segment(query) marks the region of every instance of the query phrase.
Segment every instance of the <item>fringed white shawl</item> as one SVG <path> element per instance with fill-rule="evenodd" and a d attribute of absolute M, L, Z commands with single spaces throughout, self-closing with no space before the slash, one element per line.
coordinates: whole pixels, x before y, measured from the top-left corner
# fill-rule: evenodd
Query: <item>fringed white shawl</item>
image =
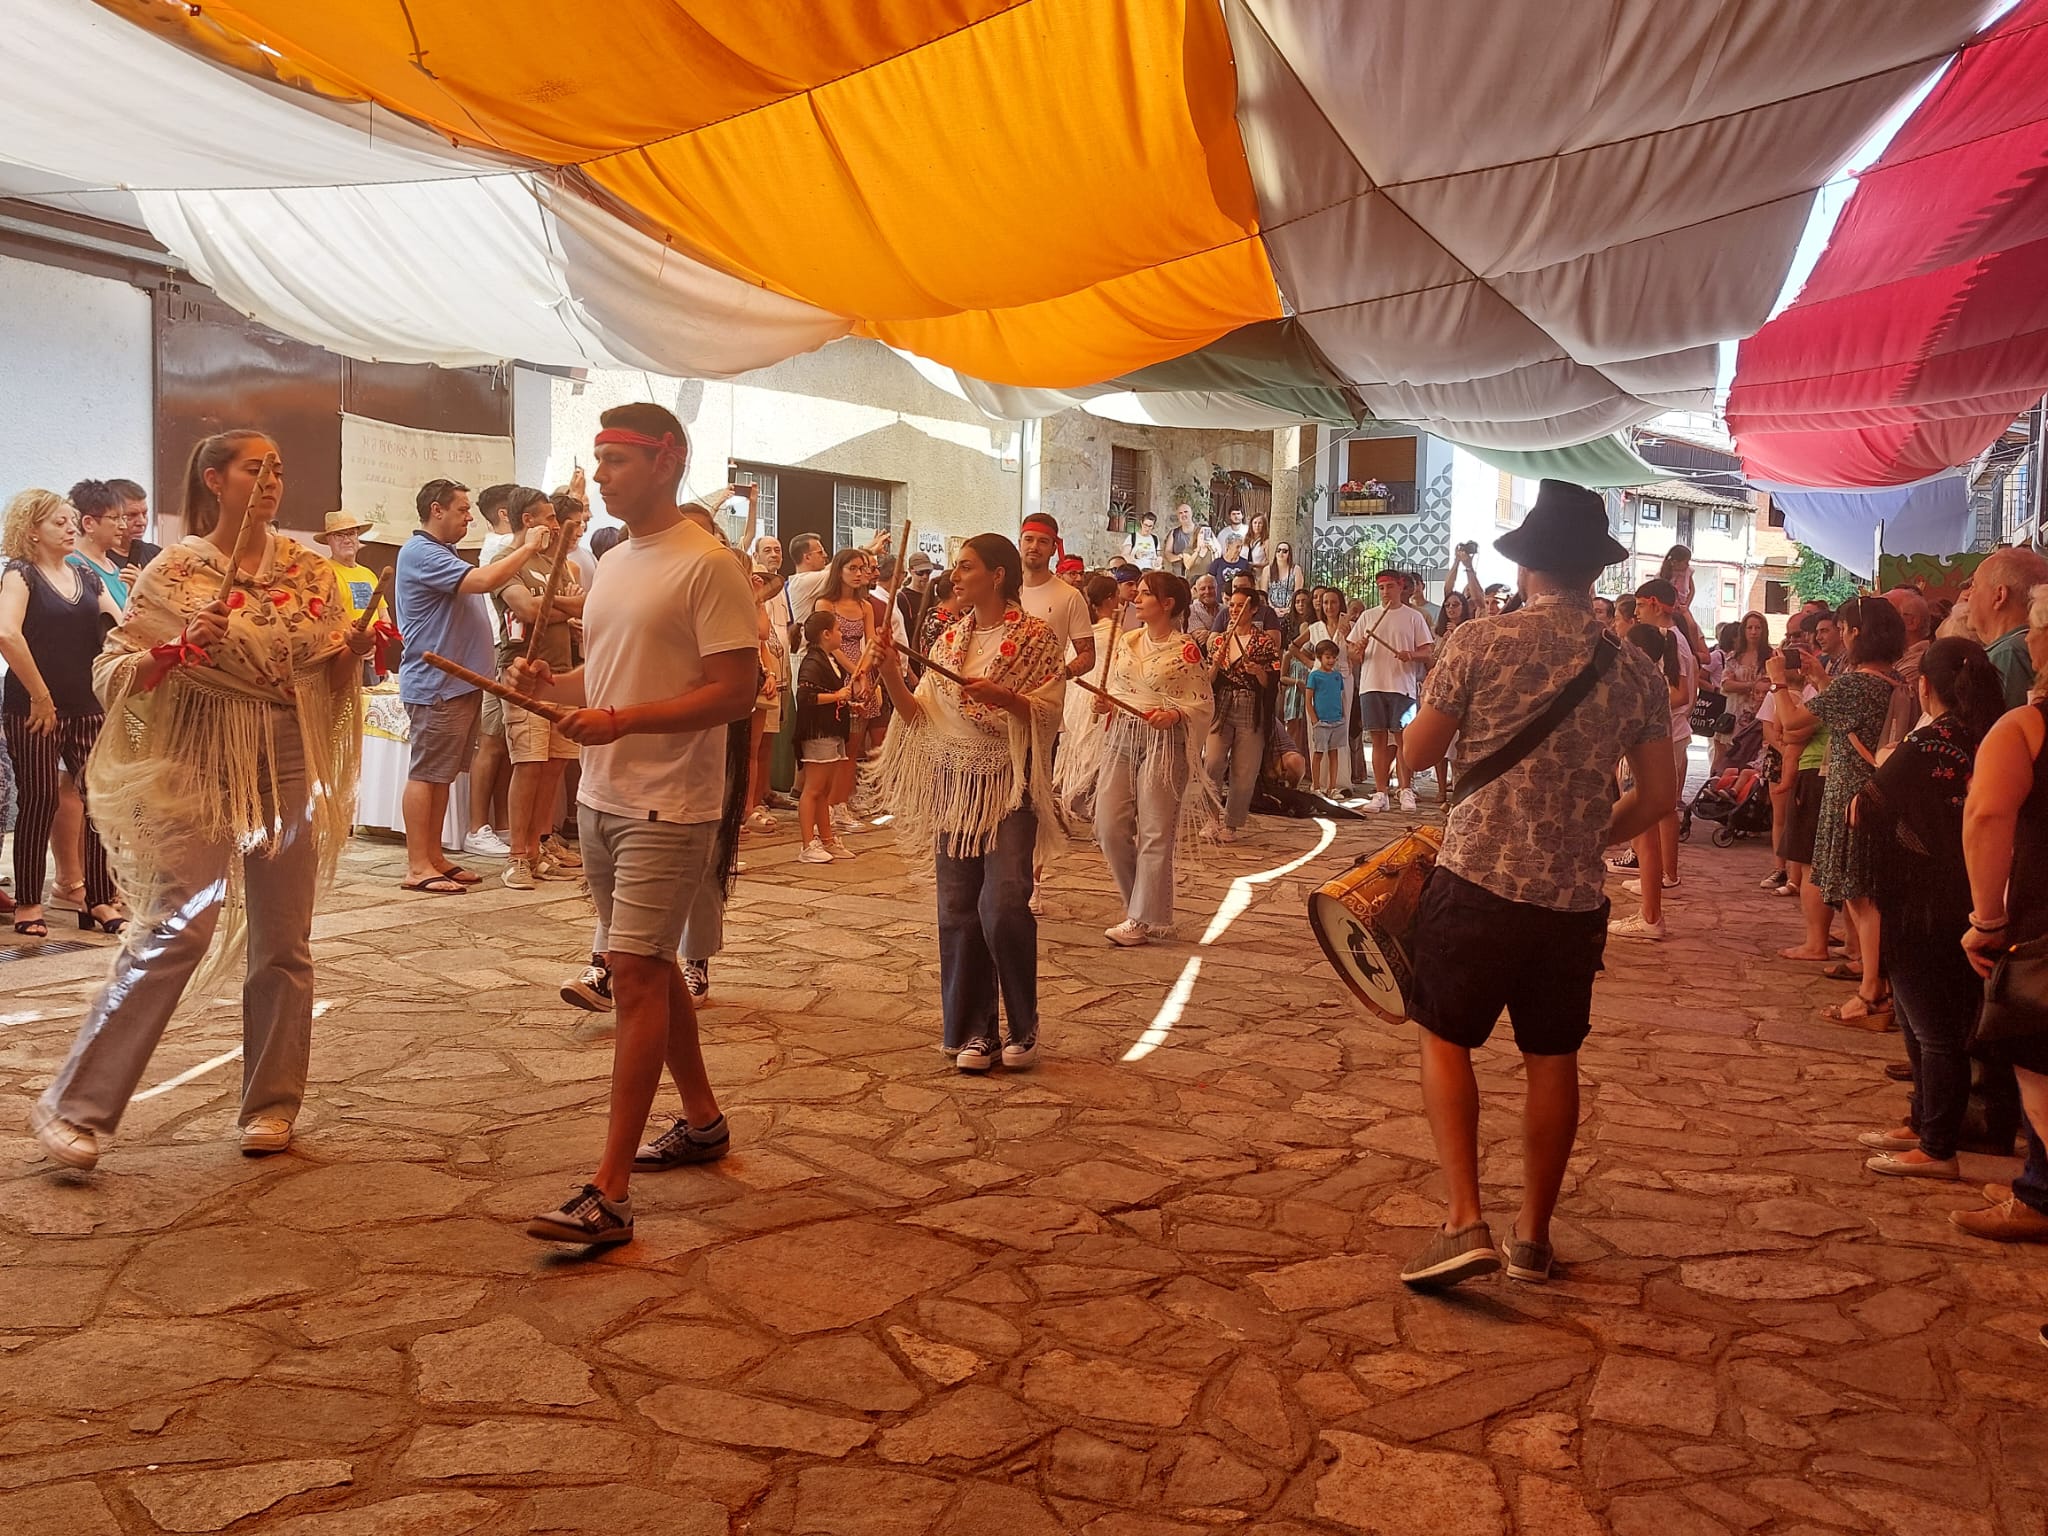
<path fill-rule="evenodd" d="M 132 594 L 126 620 L 111 632 L 94 666 L 94 683 L 108 716 L 87 766 L 88 802 L 131 917 L 123 943 L 137 949 L 175 912 L 166 874 L 194 844 L 231 843 L 243 857 L 231 860 L 215 942 L 193 986 L 211 985 L 243 951 L 247 931 L 242 859 L 267 854 L 279 836 L 275 731 L 295 728 L 302 746 L 321 881 L 328 882 L 352 829 L 360 754 L 360 686 L 353 678 L 339 690 L 332 685 L 332 660 L 344 647 L 349 614 L 328 561 L 286 536 L 272 534 L 265 564 L 239 579 L 229 598 L 228 633 L 211 648 L 211 661 L 175 666 L 151 692 L 136 686 L 153 648 L 178 638 L 190 617 L 216 600 L 227 558 L 203 539 L 188 538 L 151 562 Z"/>
<path fill-rule="evenodd" d="M 1113 651 L 1106 685 L 1110 694 L 1142 710 L 1171 709 L 1180 712 L 1180 721 L 1163 731 L 1125 712 L 1111 707 L 1102 758 L 1123 757 L 1134 761 L 1137 793 L 1141 799 L 1163 798 L 1178 802 L 1175 840 L 1178 870 L 1185 875 L 1195 867 L 1195 852 L 1201 832 L 1218 818 L 1221 809 L 1215 788 L 1202 766 L 1202 751 L 1213 722 L 1215 703 L 1208 661 L 1197 641 L 1180 634 L 1164 645 L 1155 645 L 1143 629 L 1120 635 Z"/>
<path fill-rule="evenodd" d="M 1004 819 L 1028 800 L 1037 816 L 1036 858 L 1042 864 L 1056 848 L 1060 825 L 1049 768 L 1065 695 L 1064 644 L 1042 620 L 1012 608 L 1005 613 L 1005 633 L 984 675 L 987 680 L 1025 695 L 1030 704 L 1029 720 L 968 700 L 959 686 L 928 668 L 915 693 L 923 715 L 914 720 L 899 712 L 891 722 L 875 774 L 876 791 L 892 815 L 892 825 L 907 861 L 926 869 L 940 843 L 951 857 L 969 857 L 988 852 Z M 932 659 L 967 676 L 966 660 L 975 627 L 970 613 L 945 628 L 931 646 Z"/>

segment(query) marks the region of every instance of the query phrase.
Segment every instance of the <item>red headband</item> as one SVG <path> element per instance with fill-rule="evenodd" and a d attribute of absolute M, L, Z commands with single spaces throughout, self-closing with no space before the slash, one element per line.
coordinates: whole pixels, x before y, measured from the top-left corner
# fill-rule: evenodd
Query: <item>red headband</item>
<path fill-rule="evenodd" d="M 675 451 L 679 446 L 674 433 L 665 432 L 658 438 L 632 429 L 612 427 L 600 431 L 594 438 L 595 445 L 619 445 L 640 447 L 660 451 L 664 450 Z"/>

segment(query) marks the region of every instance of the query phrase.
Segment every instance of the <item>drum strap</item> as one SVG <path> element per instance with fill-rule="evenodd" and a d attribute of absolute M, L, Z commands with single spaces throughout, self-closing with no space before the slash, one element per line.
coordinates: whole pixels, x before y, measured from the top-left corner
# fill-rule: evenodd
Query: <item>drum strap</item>
<path fill-rule="evenodd" d="M 1539 713 L 1517 731 L 1509 741 L 1468 770 L 1459 774 L 1452 804 L 1463 802 L 1468 796 L 1509 772 L 1542 743 L 1610 670 L 1620 650 L 1617 642 L 1604 633 L 1596 643 L 1592 658 Z"/>

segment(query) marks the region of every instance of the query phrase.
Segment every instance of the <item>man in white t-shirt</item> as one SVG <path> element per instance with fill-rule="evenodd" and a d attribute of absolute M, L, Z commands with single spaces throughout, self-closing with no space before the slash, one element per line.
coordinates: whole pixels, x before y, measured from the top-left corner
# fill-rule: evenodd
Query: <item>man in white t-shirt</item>
<path fill-rule="evenodd" d="M 585 605 L 584 666 L 557 678 L 545 664 L 513 663 L 507 678 L 520 692 L 570 708 L 559 729 L 583 748 L 579 804 L 580 844 L 593 902 L 607 933 L 617 1027 L 609 1120 L 603 1155 L 592 1178 L 560 1208 L 535 1217 L 526 1231 L 544 1240 L 604 1247 L 633 1236 L 629 1175 L 721 1158 L 731 1139 L 704 1067 L 694 1007 L 676 954 L 687 920 L 729 872 L 727 727 L 753 710 L 759 669 L 756 614 L 748 577 L 721 543 L 677 508 L 677 493 L 689 456 L 682 424 L 660 406 L 638 402 L 604 411 L 597 440 L 597 483 L 608 509 L 630 533 L 601 564 Z M 684 1113 L 652 1143 L 639 1145 L 665 1063 L 674 1077 Z"/>
<path fill-rule="evenodd" d="M 1384 811 L 1391 808 L 1390 791 L 1399 775 L 1399 805 L 1404 812 L 1417 810 L 1412 784 L 1412 766 L 1402 765 L 1398 745 L 1404 719 L 1415 703 L 1418 676 L 1431 653 L 1434 638 L 1427 620 L 1406 602 L 1404 581 L 1397 571 L 1381 571 L 1376 579 L 1380 608 L 1362 613 L 1347 638 L 1349 662 L 1360 670 L 1357 695 L 1363 730 L 1369 735 L 1376 792 L 1365 804 L 1366 811 Z"/>
<path fill-rule="evenodd" d="M 1089 675 L 1095 660 L 1093 628 L 1085 598 L 1074 587 L 1058 579 L 1051 565 L 1058 551 L 1060 536 L 1057 521 L 1050 515 L 1039 511 L 1023 520 L 1018 545 L 1023 567 L 1019 604 L 1025 612 L 1046 622 L 1068 645 L 1068 677 Z"/>

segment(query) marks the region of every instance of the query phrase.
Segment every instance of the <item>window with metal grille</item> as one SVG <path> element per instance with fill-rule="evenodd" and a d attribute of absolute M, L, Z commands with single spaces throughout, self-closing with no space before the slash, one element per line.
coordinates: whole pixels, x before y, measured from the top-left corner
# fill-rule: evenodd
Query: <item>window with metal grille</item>
<path fill-rule="evenodd" d="M 778 476 L 772 471 L 736 467 L 732 473 L 732 484 L 746 487 L 756 516 L 756 536 L 779 537 L 778 514 Z"/>
<path fill-rule="evenodd" d="M 1732 515 L 1730 511 L 1723 509 L 1715 509 L 1710 511 L 1710 526 L 1713 531 L 1726 532 L 1732 529 Z"/>
<path fill-rule="evenodd" d="M 1113 518 L 1132 518 L 1147 509 L 1146 456 L 1143 450 L 1127 447 L 1111 446 L 1110 503 L 1109 510 Z"/>
<path fill-rule="evenodd" d="M 1643 501 L 1638 504 L 1638 517 L 1640 522 L 1648 524 L 1656 524 L 1662 522 L 1662 508 L 1660 503 L 1653 501 Z"/>
<path fill-rule="evenodd" d="M 889 486 L 872 482 L 836 480 L 833 487 L 834 548 L 841 549 L 870 543 L 874 534 L 890 527 L 891 495 Z"/>

